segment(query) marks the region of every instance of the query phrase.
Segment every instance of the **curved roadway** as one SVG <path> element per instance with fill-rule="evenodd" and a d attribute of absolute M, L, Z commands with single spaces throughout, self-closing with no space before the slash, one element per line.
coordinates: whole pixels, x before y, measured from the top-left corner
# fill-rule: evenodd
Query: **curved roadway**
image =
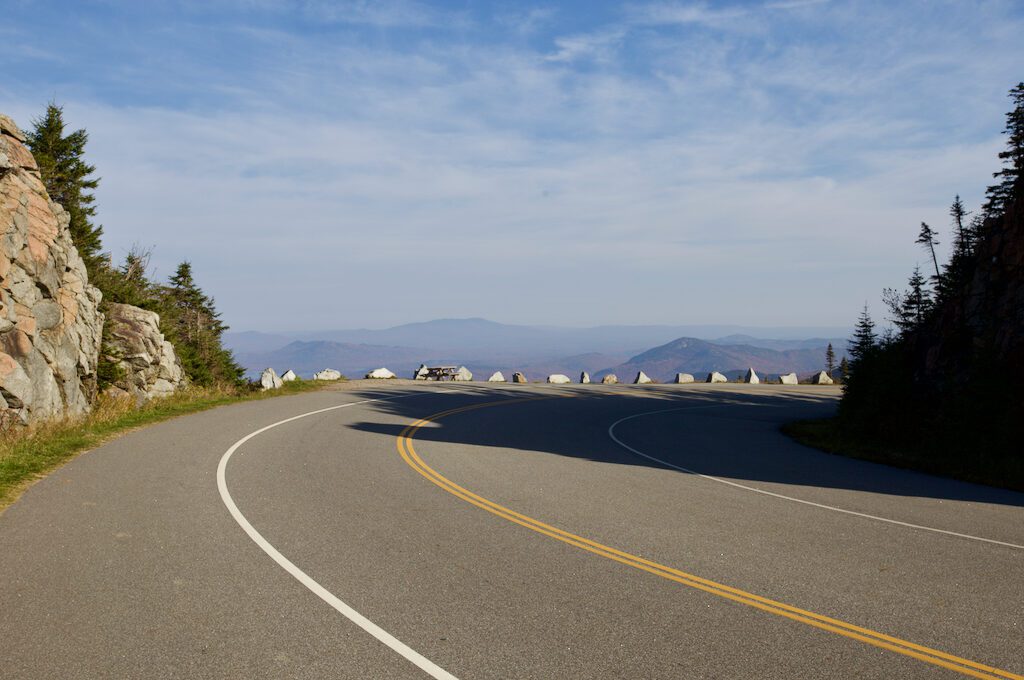
<path fill-rule="evenodd" d="M 225 407 L 136 431 L 78 458 L 34 486 L 0 517 L 0 676 L 14 678 L 144 677 L 149 678 L 836 678 L 953 677 L 1020 678 L 1024 671 L 1024 495 L 823 454 L 794 444 L 778 432 L 780 422 L 832 413 L 838 393 L 828 388 L 763 386 L 539 386 L 391 384 L 350 383 L 339 389 Z"/>

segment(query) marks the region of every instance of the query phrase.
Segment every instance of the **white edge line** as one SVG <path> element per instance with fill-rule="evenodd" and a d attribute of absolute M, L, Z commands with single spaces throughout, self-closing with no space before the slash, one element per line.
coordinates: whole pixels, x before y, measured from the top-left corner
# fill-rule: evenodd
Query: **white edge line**
<path fill-rule="evenodd" d="M 1024 545 L 1016 544 L 947 530 L 910 523 L 819 503 L 789 496 L 753 487 L 695 471 L 660 459 L 642 452 L 620 440 L 614 433 L 615 427 L 626 421 L 646 416 L 669 412 L 713 408 L 727 404 L 708 405 L 674 408 L 635 414 L 616 421 L 608 429 L 608 436 L 620 446 L 641 457 L 671 468 L 706 479 L 749 491 L 822 509 L 915 529 L 1024 550 Z"/>
<path fill-rule="evenodd" d="M 256 530 L 239 510 L 227 488 L 225 470 L 230 458 L 240 447 L 251 439 L 275 427 L 313 415 L 367 403 L 391 400 L 415 395 L 404 395 L 397 397 L 363 400 L 316 410 L 285 419 L 259 429 L 238 440 L 221 457 L 217 470 L 217 483 L 221 498 L 231 515 L 255 543 L 282 568 L 325 602 L 376 639 L 435 679 L 442 680 L 458 680 L 455 676 L 440 667 L 374 623 L 330 592 L 284 556 Z"/>

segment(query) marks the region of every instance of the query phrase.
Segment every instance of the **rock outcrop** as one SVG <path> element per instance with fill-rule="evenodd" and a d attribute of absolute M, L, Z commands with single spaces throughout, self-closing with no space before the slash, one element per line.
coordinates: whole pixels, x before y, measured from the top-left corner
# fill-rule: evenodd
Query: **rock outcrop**
<path fill-rule="evenodd" d="M 688 384 L 694 382 L 694 375 L 687 373 L 677 373 L 675 380 L 675 384 Z"/>
<path fill-rule="evenodd" d="M 819 371 L 818 373 L 811 377 L 811 384 L 822 385 L 831 385 L 834 383 L 833 379 L 829 376 L 827 372 L 823 371 Z"/>
<path fill-rule="evenodd" d="M 49 199 L 34 159 L 24 143 L 25 136 L 9 118 L 0 114 L 0 425 L 16 422 L 26 423 L 61 416 L 87 413 L 96 390 L 103 317 L 99 310 L 100 292 L 88 283 L 85 266 L 72 242 L 68 227 L 69 217 L 62 207 Z"/>
<path fill-rule="evenodd" d="M 262 390 L 265 391 L 275 389 L 280 389 L 283 385 L 283 381 L 276 373 L 273 368 L 268 367 L 262 372 L 260 382 Z"/>
<path fill-rule="evenodd" d="M 188 382 L 180 362 L 171 343 L 165 339 L 159 328 L 160 319 L 158 314 L 131 305 L 111 303 L 107 305 L 109 337 L 108 345 L 104 349 L 107 360 L 114 364 L 117 376 L 108 391 L 115 394 L 128 394 L 143 399 L 169 395 Z"/>
<path fill-rule="evenodd" d="M 567 384 L 571 383 L 571 379 L 567 376 L 563 374 L 552 374 L 547 377 L 547 383 L 554 384 Z"/>

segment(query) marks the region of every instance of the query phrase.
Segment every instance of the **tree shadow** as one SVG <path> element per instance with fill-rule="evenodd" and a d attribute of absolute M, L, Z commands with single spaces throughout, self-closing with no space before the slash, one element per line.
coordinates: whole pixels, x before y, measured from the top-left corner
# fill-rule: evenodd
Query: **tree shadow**
<path fill-rule="evenodd" d="M 792 392 L 768 385 L 753 393 L 737 393 L 726 387 L 689 389 L 684 386 L 550 386 L 532 385 L 497 387 L 460 385 L 438 392 L 411 388 L 357 390 L 360 399 L 382 399 L 366 405 L 382 413 L 400 418 L 402 422 L 357 422 L 347 427 L 396 439 L 412 421 L 443 411 L 493 402 L 518 401 L 518 405 L 480 408 L 434 420 L 416 431 L 414 440 L 546 453 L 597 462 L 650 467 L 685 473 L 627 450 L 608 435 L 609 428 L 615 424 L 614 435 L 627 445 L 654 458 L 698 473 L 731 480 L 841 489 L 898 496 L 910 496 L 1024 507 L 1024 493 L 981 485 L 827 453 L 798 444 L 778 430 L 783 423 L 798 419 L 828 417 L 834 413 L 838 400 L 834 394 L 816 394 L 810 391 Z"/>

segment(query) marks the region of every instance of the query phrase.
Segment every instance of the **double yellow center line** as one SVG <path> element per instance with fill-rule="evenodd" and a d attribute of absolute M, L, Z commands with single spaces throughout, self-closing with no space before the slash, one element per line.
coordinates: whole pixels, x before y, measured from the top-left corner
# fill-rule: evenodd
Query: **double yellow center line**
<path fill-rule="evenodd" d="M 512 510 L 461 487 L 434 470 L 421 459 L 413 447 L 413 438 L 420 428 L 448 416 L 489 407 L 547 399 L 552 397 L 535 397 L 522 399 L 509 399 L 472 405 L 444 411 L 411 423 L 397 438 L 397 449 L 406 463 L 424 477 L 451 494 L 486 511 L 531 530 L 580 549 L 683 585 L 776 615 L 976 678 L 1024 680 L 1022 676 L 846 622 L 799 608 L 719 583 L 634 555 L 563 530 Z"/>

